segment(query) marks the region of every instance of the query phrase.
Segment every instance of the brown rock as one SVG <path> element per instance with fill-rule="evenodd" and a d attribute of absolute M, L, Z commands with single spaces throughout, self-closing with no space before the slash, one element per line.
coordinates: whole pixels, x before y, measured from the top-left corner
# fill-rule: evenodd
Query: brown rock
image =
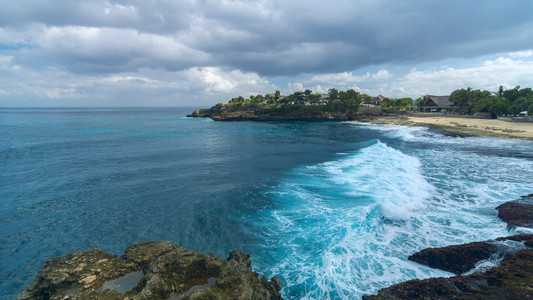
<path fill-rule="evenodd" d="M 498 213 L 498 217 L 504 221 L 508 223 L 508 228 L 522 227 L 533 228 L 533 194 L 529 194 L 531 195 L 521 197 L 522 199 L 511 201 L 503 204 L 497 207 Z"/>
<path fill-rule="evenodd" d="M 533 250 L 529 249 L 524 249 L 515 254 L 510 255 L 504 259 L 499 267 L 494 267 L 483 273 L 477 273 L 466 276 L 459 276 L 448 278 L 433 278 L 422 280 L 412 280 L 394 285 L 390 287 L 380 290 L 377 295 L 371 296 L 363 296 L 363 298 L 368 300 L 373 299 L 529 299 L 533 298 Z"/>
<path fill-rule="evenodd" d="M 439 248 L 429 248 L 418 252 L 408 257 L 409 260 L 423 264 L 428 266 L 457 274 L 461 274 L 470 270 L 475 267 L 476 263 L 482 260 L 487 259 L 498 250 L 495 246 L 485 242 L 474 242 L 461 245 L 455 245 Z"/>
<path fill-rule="evenodd" d="M 520 235 L 516 235 L 510 236 L 497 238 L 496 241 L 503 241 L 510 240 L 520 242 L 526 241 L 532 239 L 533 239 L 533 234 L 518 234 Z"/>
<path fill-rule="evenodd" d="M 250 256 L 236 250 L 231 252 L 227 260 L 221 259 L 213 255 L 204 255 L 196 251 L 190 252 L 169 242 L 141 242 L 128 248 L 122 256 L 115 256 L 96 249 L 80 253 L 74 252 L 64 257 L 53 258 L 48 260 L 33 282 L 20 293 L 17 299 L 167 299 L 280 299 L 281 281 L 274 276 L 270 281 L 252 271 Z"/>

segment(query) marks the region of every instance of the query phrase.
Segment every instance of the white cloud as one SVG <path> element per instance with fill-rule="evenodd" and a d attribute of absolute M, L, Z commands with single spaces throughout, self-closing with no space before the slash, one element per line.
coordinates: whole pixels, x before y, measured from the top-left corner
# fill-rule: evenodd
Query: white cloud
<path fill-rule="evenodd" d="M 528 50 L 524 51 L 521 51 L 509 53 L 509 56 L 515 58 L 520 58 L 533 57 L 533 50 Z"/>
<path fill-rule="evenodd" d="M 173 105 L 189 105 L 208 106 L 217 102 L 226 101 L 238 95 L 265 94 L 278 88 L 256 73 L 249 73 L 238 70 L 225 70 L 215 67 L 196 67 L 181 71 L 174 71 L 146 69 L 141 69 L 136 72 L 117 73 L 112 75 L 84 75 L 76 74 L 53 67 L 48 67 L 37 71 L 29 68 L 14 69 L 12 59 L 8 57 L 0 57 L 0 80 L 2 87 L 0 94 L 0 106 L 98 106 Z"/>
<path fill-rule="evenodd" d="M 294 83 L 288 83 L 288 86 L 285 93 L 283 94 L 291 94 L 295 92 L 302 91 L 304 91 L 305 90 L 303 85 L 301 82 L 298 82 Z"/>
<path fill-rule="evenodd" d="M 388 70 L 379 70 L 376 74 L 372 74 L 371 76 L 371 80 L 375 80 L 375 81 L 391 79 L 394 76 L 387 71 Z"/>
<path fill-rule="evenodd" d="M 533 60 L 517 60 L 507 57 L 500 57 L 496 59 L 489 60 L 474 66 L 461 68 L 445 67 L 429 70 L 421 70 L 413 69 L 405 75 L 394 80 L 379 89 L 373 89 L 374 93 L 378 91 L 388 96 L 399 97 L 405 96 L 416 97 L 426 94 L 433 94 L 446 95 L 457 89 L 469 87 L 485 90 L 496 91 L 501 84 L 505 88 L 512 88 L 518 85 L 525 87 L 529 87 L 533 86 Z"/>
<path fill-rule="evenodd" d="M 382 69 L 375 73 L 368 72 L 363 75 L 358 76 L 353 74 L 352 72 L 345 72 L 332 74 L 314 75 L 310 80 L 314 82 L 318 82 L 325 83 L 330 85 L 339 86 L 347 86 L 362 82 L 375 81 L 379 81 L 391 79 L 393 76 L 388 70 Z"/>
<path fill-rule="evenodd" d="M 198 81 L 198 83 L 205 87 L 205 91 L 209 94 L 234 94 L 234 96 L 255 94 L 271 92 L 273 87 L 268 80 L 261 78 L 257 73 L 245 73 L 239 70 L 224 71 L 223 69 L 216 67 L 206 67 L 200 68 L 196 67 L 188 70 L 185 73 L 189 76 L 190 80 Z"/>
<path fill-rule="evenodd" d="M 149 78 L 137 76 L 114 75 L 112 76 L 102 78 L 102 82 L 107 82 L 115 84 L 118 83 L 126 83 L 126 84 L 130 83 L 137 84 L 151 84 L 151 85 L 160 83 L 160 81 L 151 79 Z"/>

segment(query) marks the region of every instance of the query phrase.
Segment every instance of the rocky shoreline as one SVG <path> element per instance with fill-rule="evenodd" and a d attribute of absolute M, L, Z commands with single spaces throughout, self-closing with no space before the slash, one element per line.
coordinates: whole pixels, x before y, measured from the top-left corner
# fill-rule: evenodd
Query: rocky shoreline
<path fill-rule="evenodd" d="M 270 281 L 254 272 L 251 267 L 250 256 L 235 250 L 231 252 L 227 260 L 211 255 L 205 255 L 195 251 L 188 251 L 169 242 L 141 242 L 127 248 L 122 256 L 113 255 L 95 248 L 81 253 L 73 252 L 64 257 L 58 257 L 47 260 L 35 280 L 18 295 L 17 299 L 281 299 L 281 280 L 274 276 Z"/>
<path fill-rule="evenodd" d="M 282 299 L 280 292 L 282 285 L 281 279 L 260 277 L 251 267 L 250 255 L 233 250 L 227 260 L 211 255 L 206 255 L 177 246 L 169 242 L 141 242 L 127 248 L 122 257 L 94 249 L 80 253 L 73 252 L 64 257 L 58 257 L 47 260 L 35 280 L 20 293 L 17 299 Z M 456 276 L 407 281 L 379 290 L 377 295 L 362 297 L 367 300 L 374 299 L 520 299 L 533 298 L 533 233 L 525 233 L 487 241 L 425 249 L 411 255 L 408 259 L 415 262 L 456 274 Z M 499 217 L 508 223 L 510 229 L 519 228 L 533 231 L 533 193 L 520 199 L 507 202 L 497 207 Z"/>
<path fill-rule="evenodd" d="M 461 137 L 482 136 L 517 138 L 533 140 L 533 124 L 527 123 L 511 123 L 498 120 L 480 119 L 473 119 L 452 115 L 433 115 L 391 110 L 385 110 L 378 107 L 360 107 L 357 112 L 331 112 L 309 109 L 302 105 L 302 110 L 288 111 L 272 110 L 246 103 L 244 104 L 218 104 L 210 108 L 199 109 L 186 116 L 196 118 L 210 118 L 216 121 L 256 121 L 260 122 L 277 121 L 310 121 L 314 122 L 335 121 L 356 121 L 380 124 L 411 126 L 423 126 L 445 135 Z"/>
<path fill-rule="evenodd" d="M 407 259 L 426 265 L 456 274 L 458 276 L 447 278 L 431 278 L 423 280 L 412 280 L 401 283 L 379 290 L 377 295 L 362 297 L 367 300 L 381 299 L 533 299 L 533 234 L 520 234 L 512 236 L 499 238 L 490 241 L 476 242 L 460 245 L 455 245 L 439 248 L 427 248 L 412 255 Z M 508 202 L 497 207 L 499 217 L 508 223 L 509 228 L 521 227 L 533 229 L 533 193 L 520 199 Z M 499 263 L 496 267 L 492 265 Z"/>

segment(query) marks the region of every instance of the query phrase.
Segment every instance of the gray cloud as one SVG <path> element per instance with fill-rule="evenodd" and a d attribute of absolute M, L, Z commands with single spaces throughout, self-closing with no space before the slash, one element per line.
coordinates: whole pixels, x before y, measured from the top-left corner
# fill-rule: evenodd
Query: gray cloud
<path fill-rule="evenodd" d="M 251 71 L 270 76 L 340 72 L 377 64 L 409 64 L 449 58 L 469 58 L 493 53 L 530 49 L 533 38 L 533 2 L 525 0 L 503 2 L 498 0 L 470 1 L 338 1 L 334 3 L 322 1 L 145 1 L 106 0 L 86 1 L 58 0 L 53 1 L 1 0 L 0 27 L 4 35 L 24 37 L 16 41 L 0 37 L 0 46 L 18 48 L 5 53 L 15 56 L 16 62 L 26 66 L 52 64 L 77 73 L 106 73 L 134 71 L 143 68 L 182 70 L 197 66 L 217 66 Z"/>

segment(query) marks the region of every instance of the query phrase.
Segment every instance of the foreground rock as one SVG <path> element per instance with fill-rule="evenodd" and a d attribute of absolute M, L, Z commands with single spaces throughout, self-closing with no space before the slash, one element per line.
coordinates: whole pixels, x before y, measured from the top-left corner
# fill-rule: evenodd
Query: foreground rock
<path fill-rule="evenodd" d="M 511 228 L 522 227 L 533 228 L 533 194 L 527 195 L 529 196 L 524 196 L 520 199 L 504 203 L 496 208 L 498 211 L 498 217 L 504 221 L 508 223 L 508 227 Z"/>
<path fill-rule="evenodd" d="M 432 278 L 424 280 L 412 280 L 402 283 L 380 290 L 376 296 L 365 296 L 362 298 L 367 300 L 374 299 L 529 299 L 533 298 L 533 250 L 529 249 L 524 249 L 517 253 L 508 256 L 499 266 L 482 273 L 477 273 L 466 276 L 459 276 L 448 278 Z"/>
<path fill-rule="evenodd" d="M 213 255 L 204 255 L 196 251 L 190 252 L 169 242 L 141 242 L 128 248 L 122 256 L 111 255 L 98 249 L 94 249 L 80 253 L 74 252 L 64 257 L 53 258 L 46 261 L 43 268 L 38 274 L 34 282 L 24 289 L 17 299 L 182 299 L 280 299 L 281 281 L 274 276 L 269 282 L 265 277 L 260 277 L 251 268 L 250 256 L 234 250 L 226 261 Z"/>

